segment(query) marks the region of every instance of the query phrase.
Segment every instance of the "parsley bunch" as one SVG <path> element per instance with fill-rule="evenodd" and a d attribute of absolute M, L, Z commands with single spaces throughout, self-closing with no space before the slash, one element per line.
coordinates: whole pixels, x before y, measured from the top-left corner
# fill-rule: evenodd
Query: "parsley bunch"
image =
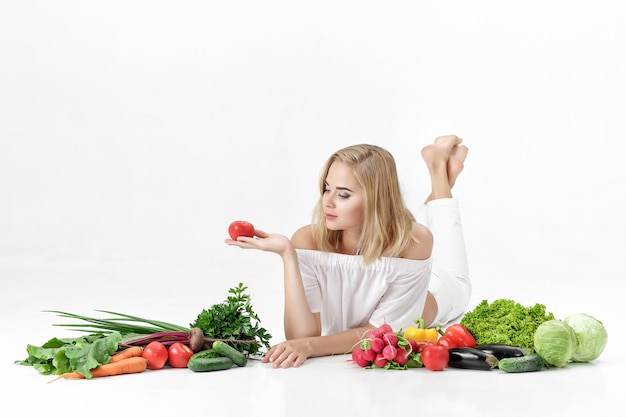
<path fill-rule="evenodd" d="M 214 304 L 211 308 L 202 311 L 190 326 L 200 328 L 207 338 L 251 341 L 251 343 L 233 342 L 232 346 L 238 350 L 253 355 L 258 354 L 262 347 L 270 348 L 269 342 L 271 336 L 260 324 L 259 316 L 253 311 L 250 295 L 245 293 L 248 287 L 239 282 L 239 285 L 228 290 L 230 294 L 223 303 Z"/>

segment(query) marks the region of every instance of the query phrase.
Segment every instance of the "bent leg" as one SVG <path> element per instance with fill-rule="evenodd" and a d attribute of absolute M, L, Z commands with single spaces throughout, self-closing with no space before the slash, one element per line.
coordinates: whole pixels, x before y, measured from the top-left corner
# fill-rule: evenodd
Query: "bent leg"
<path fill-rule="evenodd" d="M 428 204 L 428 221 L 434 237 L 434 242 L 432 254 L 433 266 L 429 291 L 436 302 L 437 310 L 436 316 L 431 324 L 443 326 L 456 319 L 464 313 L 470 300 L 472 287 L 469 276 L 468 260 L 460 213 L 459 202 L 453 198 L 432 200 Z"/>
<path fill-rule="evenodd" d="M 451 190 L 463 168 L 468 151 L 467 147 L 461 145 L 462 139 L 452 135 L 437 137 L 434 143 L 422 149 L 422 155 L 430 173 L 432 190 L 424 205 L 419 208 L 417 217 L 430 229 L 434 237 L 434 243 L 432 255 L 433 269 L 424 315 L 425 321 L 435 325 L 444 325 L 456 319 L 465 312 L 471 295 L 471 285 L 469 277 L 467 256 L 460 213 L 459 202 L 453 198 Z"/>

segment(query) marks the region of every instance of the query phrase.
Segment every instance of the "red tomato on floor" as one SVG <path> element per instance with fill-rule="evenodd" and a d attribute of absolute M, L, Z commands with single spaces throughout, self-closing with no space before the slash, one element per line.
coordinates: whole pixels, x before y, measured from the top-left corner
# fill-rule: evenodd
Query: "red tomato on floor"
<path fill-rule="evenodd" d="M 175 342 L 169 347 L 168 352 L 168 361 L 171 366 L 175 368 L 186 368 L 190 358 L 194 353 L 190 347 L 180 342 Z"/>
<path fill-rule="evenodd" d="M 447 348 L 443 346 L 435 344 L 424 347 L 421 353 L 421 358 L 423 363 L 426 368 L 432 371 L 439 371 L 444 369 L 448 365 L 449 359 L 449 353 Z"/>
<path fill-rule="evenodd" d="M 153 341 L 144 347 L 142 357 L 148 360 L 148 364 L 147 365 L 148 369 L 155 370 L 162 369 L 165 365 L 168 359 L 168 350 L 163 343 L 157 341 Z"/>
<path fill-rule="evenodd" d="M 254 227 L 251 223 L 244 221 L 238 221 L 240 220 L 232 222 L 229 226 L 228 231 L 230 236 L 233 240 L 237 240 L 238 236 L 254 237 L 254 233 L 255 231 Z"/>

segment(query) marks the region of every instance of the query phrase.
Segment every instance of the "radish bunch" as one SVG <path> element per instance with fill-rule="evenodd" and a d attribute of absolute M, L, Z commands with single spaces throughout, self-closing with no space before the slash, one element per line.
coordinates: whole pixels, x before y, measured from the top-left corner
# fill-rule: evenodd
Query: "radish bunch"
<path fill-rule="evenodd" d="M 402 336 L 401 332 L 394 332 L 392 328 L 389 324 L 385 323 L 378 328 L 369 331 L 366 338 L 362 339 L 356 347 L 352 351 L 352 358 L 355 363 L 361 367 L 366 368 L 399 369 L 406 369 L 410 367 L 417 367 L 421 366 L 416 350 L 415 342 L 411 339 L 407 339 Z"/>

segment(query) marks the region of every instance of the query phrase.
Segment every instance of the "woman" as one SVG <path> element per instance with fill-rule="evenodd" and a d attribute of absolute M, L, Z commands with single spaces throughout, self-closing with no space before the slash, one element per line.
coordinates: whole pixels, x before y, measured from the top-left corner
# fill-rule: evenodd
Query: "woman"
<path fill-rule="evenodd" d="M 284 324 L 286 341 L 272 346 L 262 360 L 278 368 L 299 367 L 307 358 L 348 353 L 368 331 L 386 322 L 395 329 L 406 328 L 421 316 L 427 324 L 445 325 L 462 315 L 469 301 L 471 286 L 468 277 L 467 260 L 457 201 L 452 198 L 451 189 L 462 169 L 468 151 L 458 136 L 448 135 L 437 138 L 433 144 L 422 149 L 422 156 L 428 167 L 431 179 L 431 193 L 415 218 L 405 206 L 402 198 L 394 159 L 385 149 L 371 145 L 355 145 L 337 151 L 328 159 L 320 179 L 320 198 L 316 206 L 313 222 L 297 230 L 291 238 L 256 230 L 254 238 L 240 237 L 236 240 L 226 239 L 227 244 L 247 249 L 257 249 L 280 254 L 284 265 Z"/>

